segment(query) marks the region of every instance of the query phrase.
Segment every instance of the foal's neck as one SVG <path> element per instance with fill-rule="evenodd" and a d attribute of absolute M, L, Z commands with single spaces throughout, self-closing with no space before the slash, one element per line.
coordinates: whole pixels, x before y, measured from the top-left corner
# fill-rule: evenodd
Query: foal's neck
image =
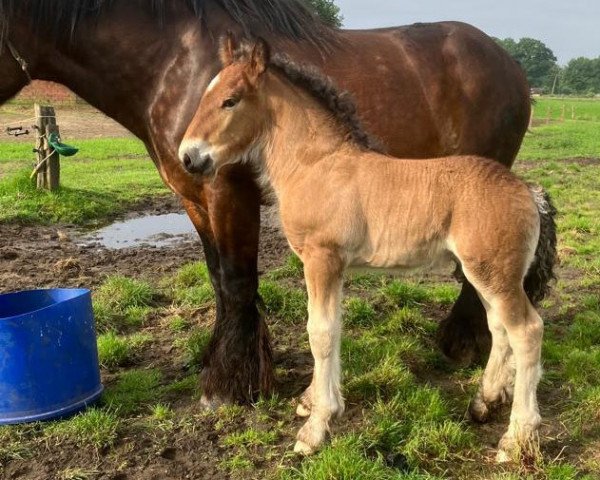
<path fill-rule="evenodd" d="M 264 162 L 269 181 L 277 193 L 289 183 L 292 177 L 304 175 L 311 167 L 322 162 L 332 161 L 340 155 L 356 157 L 364 152 L 353 142 L 349 140 L 346 127 L 342 125 L 339 120 L 310 93 L 294 85 L 281 73 L 269 73 L 265 87 L 268 92 L 270 112 L 272 116 L 268 134 L 269 138 L 265 152 Z"/>

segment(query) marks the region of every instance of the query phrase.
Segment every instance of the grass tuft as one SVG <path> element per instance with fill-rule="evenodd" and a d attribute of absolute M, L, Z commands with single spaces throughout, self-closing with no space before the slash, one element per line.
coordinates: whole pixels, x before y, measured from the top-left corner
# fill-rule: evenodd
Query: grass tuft
<path fill-rule="evenodd" d="M 104 409 L 92 408 L 82 413 L 77 415 L 71 419 L 67 420 L 48 424 L 44 430 L 45 435 L 47 439 L 57 443 L 68 442 L 72 442 L 79 446 L 92 446 L 99 449 L 112 446 L 117 438 L 117 433 L 121 422 L 115 413 Z"/>
<path fill-rule="evenodd" d="M 116 411 L 119 415 L 126 415 L 138 412 L 152 402 L 157 400 L 157 393 L 162 374 L 157 370 L 130 370 L 120 374 L 116 383 L 108 387 L 103 398 L 105 403 Z"/>
<path fill-rule="evenodd" d="M 289 278 L 302 278 L 303 274 L 303 264 L 299 257 L 292 253 L 287 257 L 285 262 L 283 266 L 276 269 L 272 271 L 268 274 L 269 279 L 273 280 L 277 280 Z"/>
<path fill-rule="evenodd" d="M 396 280 L 392 280 L 381 287 L 379 291 L 384 303 L 391 307 L 402 307 L 406 306 L 411 307 L 422 305 L 429 299 L 429 295 L 427 289 L 417 284 Z"/>
<path fill-rule="evenodd" d="M 345 300 L 344 309 L 344 322 L 347 327 L 366 327 L 372 325 L 376 318 L 376 312 L 370 303 L 358 297 L 350 297 Z"/>
<path fill-rule="evenodd" d="M 222 444 L 229 447 L 249 447 L 266 446 L 274 444 L 278 437 L 278 431 L 273 429 L 264 431 L 252 427 L 242 431 L 229 434 L 223 437 Z"/>
<path fill-rule="evenodd" d="M 202 363 L 202 359 L 213 334 L 207 329 L 202 328 L 198 328 L 193 330 L 185 344 L 186 364 L 190 366 L 200 366 Z"/>
<path fill-rule="evenodd" d="M 100 335 L 97 340 L 99 360 L 102 367 L 111 368 L 122 366 L 133 363 L 136 355 L 144 346 L 152 340 L 151 336 L 143 334 L 136 334 L 128 336 L 119 336 L 113 331 Z"/>
<path fill-rule="evenodd" d="M 185 265 L 179 269 L 173 277 L 168 279 L 163 282 L 171 291 L 174 302 L 179 306 L 200 308 L 208 306 L 214 302 L 215 295 L 214 290 L 210 281 L 210 277 L 207 265 L 203 262 L 194 262 Z"/>
<path fill-rule="evenodd" d="M 104 331 L 115 329 L 119 330 L 128 326 L 139 326 L 144 322 L 151 308 L 155 293 L 152 287 L 146 282 L 118 275 L 108 277 L 94 294 L 94 312 L 99 330 Z"/>
<path fill-rule="evenodd" d="M 282 472 L 280 478 L 286 480 L 388 480 L 412 477 L 402 475 L 393 469 L 385 467 L 381 457 L 371 459 L 367 457 L 362 439 L 356 434 L 334 437 L 331 443 L 318 453 L 302 462 L 298 469 L 292 469 Z"/>
<path fill-rule="evenodd" d="M 297 323 L 305 321 L 307 314 L 307 299 L 306 294 L 303 290 L 295 288 L 285 288 L 277 283 L 269 280 L 260 282 L 259 289 L 259 293 L 261 296 L 268 314 L 282 319 L 292 323 Z"/>

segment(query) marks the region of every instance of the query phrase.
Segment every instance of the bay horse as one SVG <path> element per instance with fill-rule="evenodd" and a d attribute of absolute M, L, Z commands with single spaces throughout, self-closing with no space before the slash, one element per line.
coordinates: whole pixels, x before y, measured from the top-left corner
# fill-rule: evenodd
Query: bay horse
<path fill-rule="evenodd" d="M 213 179 L 227 164 L 244 163 L 252 168 L 262 187 L 273 196 L 288 244 L 303 262 L 308 298 L 308 334 L 314 365 L 312 382 L 297 411 L 308 419 L 297 435 L 295 452 L 311 454 L 324 442 L 332 417 L 344 412 L 344 400 L 341 393 L 341 313 L 343 274 L 348 268 L 406 269 L 456 261 L 484 304 L 492 337 L 491 354 L 478 392 L 470 408 L 473 415 L 481 419 L 486 416 L 490 406 L 514 394 L 509 428 L 500 441 L 498 459 L 507 460 L 518 445 L 528 446 L 541 422 L 535 391 L 541 374 L 542 319 L 527 296 L 522 283 L 533 262 L 540 234 L 540 216 L 548 207 L 542 194 L 531 189 L 504 166 L 492 160 L 475 156 L 455 156 L 433 159 L 398 159 L 379 153 L 377 144 L 362 128 L 350 95 L 339 92 L 331 81 L 316 69 L 300 65 L 282 55 L 271 57 L 269 45 L 262 39 L 238 48 L 232 36 L 226 36 L 220 53 L 224 67 L 208 86 L 180 147 L 180 159 L 189 172 Z"/>
<path fill-rule="evenodd" d="M 467 24 L 446 22 L 365 31 L 337 30 L 323 25 L 297 0 L 0 0 L 0 105 L 15 95 L 32 79 L 51 80 L 67 86 L 80 97 L 123 125 L 144 142 L 165 184 L 182 197 L 185 208 L 200 235 L 218 304 L 213 335 L 204 357 L 201 378 L 204 404 L 213 405 L 224 401 L 247 402 L 272 388 L 272 356 L 267 326 L 259 311 L 257 259 L 259 236 L 261 193 L 243 164 L 223 168 L 213 183 L 187 174 L 178 160 L 177 150 L 203 92 L 220 67 L 217 41 L 226 31 L 264 36 L 277 50 L 318 66 L 354 95 L 365 126 L 396 156 L 417 158 L 464 153 L 484 155 L 508 166 L 512 165 L 528 124 L 530 108 L 528 84 L 519 66 L 485 34 Z M 490 344 L 484 309 L 471 286 L 466 280 L 456 305 L 440 329 L 440 345 L 448 356 L 468 361 L 485 352 Z M 539 267 L 527 278 L 526 287 L 532 298 L 541 298 L 552 273 L 552 255 L 539 256 Z M 554 246 L 552 234 L 544 239 L 549 248 Z"/>

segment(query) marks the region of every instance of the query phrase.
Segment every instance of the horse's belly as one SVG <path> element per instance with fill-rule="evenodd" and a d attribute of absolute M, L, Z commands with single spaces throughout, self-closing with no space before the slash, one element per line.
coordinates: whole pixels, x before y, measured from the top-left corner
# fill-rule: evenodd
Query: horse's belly
<path fill-rule="evenodd" d="M 453 257 L 446 247 L 445 242 L 435 240 L 417 245 L 405 245 L 385 246 L 359 253 L 351 262 L 350 268 L 355 269 L 379 269 L 391 271 L 404 271 L 419 268 L 442 268 L 452 261 Z"/>

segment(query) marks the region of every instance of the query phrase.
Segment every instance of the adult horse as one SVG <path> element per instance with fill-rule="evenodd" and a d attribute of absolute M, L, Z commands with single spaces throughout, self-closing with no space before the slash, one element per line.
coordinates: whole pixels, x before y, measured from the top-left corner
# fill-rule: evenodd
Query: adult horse
<path fill-rule="evenodd" d="M 301 0 L 21 0 L 0 0 L 0 25 L 4 46 L 0 55 L 0 104 L 15 95 L 33 78 L 59 82 L 127 128 L 144 142 L 164 182 L 179 195 L 201 238 L 217 301 L 217 315 L 213 336 L 204 359 L 202 382 L 205 402 L 245 401 L 272 388 L 272 359 L 267 327 L 257 308 L 257 260 L 261 201 L 260 192 L 243 167 L 226 168 L 210 185 L 185 173 L 178 160 L 178 146 L 206 86 L 219 69 L 218 38 L 226 31 L 263 36 L 278 48 L 301 60 L 320 65 L 344 88 L 354 92 L 365 126 L 386 144 L 390 153 L 400 157 L 428 157 L 455 154 L 478 154 L 511 166 L 526 130 L 530 111 L 528 86 L 519 66 L 487 36 L 471 26 L 450 22 L 366 31 L 338 31 L 325 27 L 304 8 Z M 447 355 L 469 359 L 488 348 L 489 340 L 484 311 L 471 286 L 465 282 L 458 301 L 442 328 L 441 344 Z M 536 269 L 528 288 L 534 295 L 544 290 L 549 272 Z"/>

